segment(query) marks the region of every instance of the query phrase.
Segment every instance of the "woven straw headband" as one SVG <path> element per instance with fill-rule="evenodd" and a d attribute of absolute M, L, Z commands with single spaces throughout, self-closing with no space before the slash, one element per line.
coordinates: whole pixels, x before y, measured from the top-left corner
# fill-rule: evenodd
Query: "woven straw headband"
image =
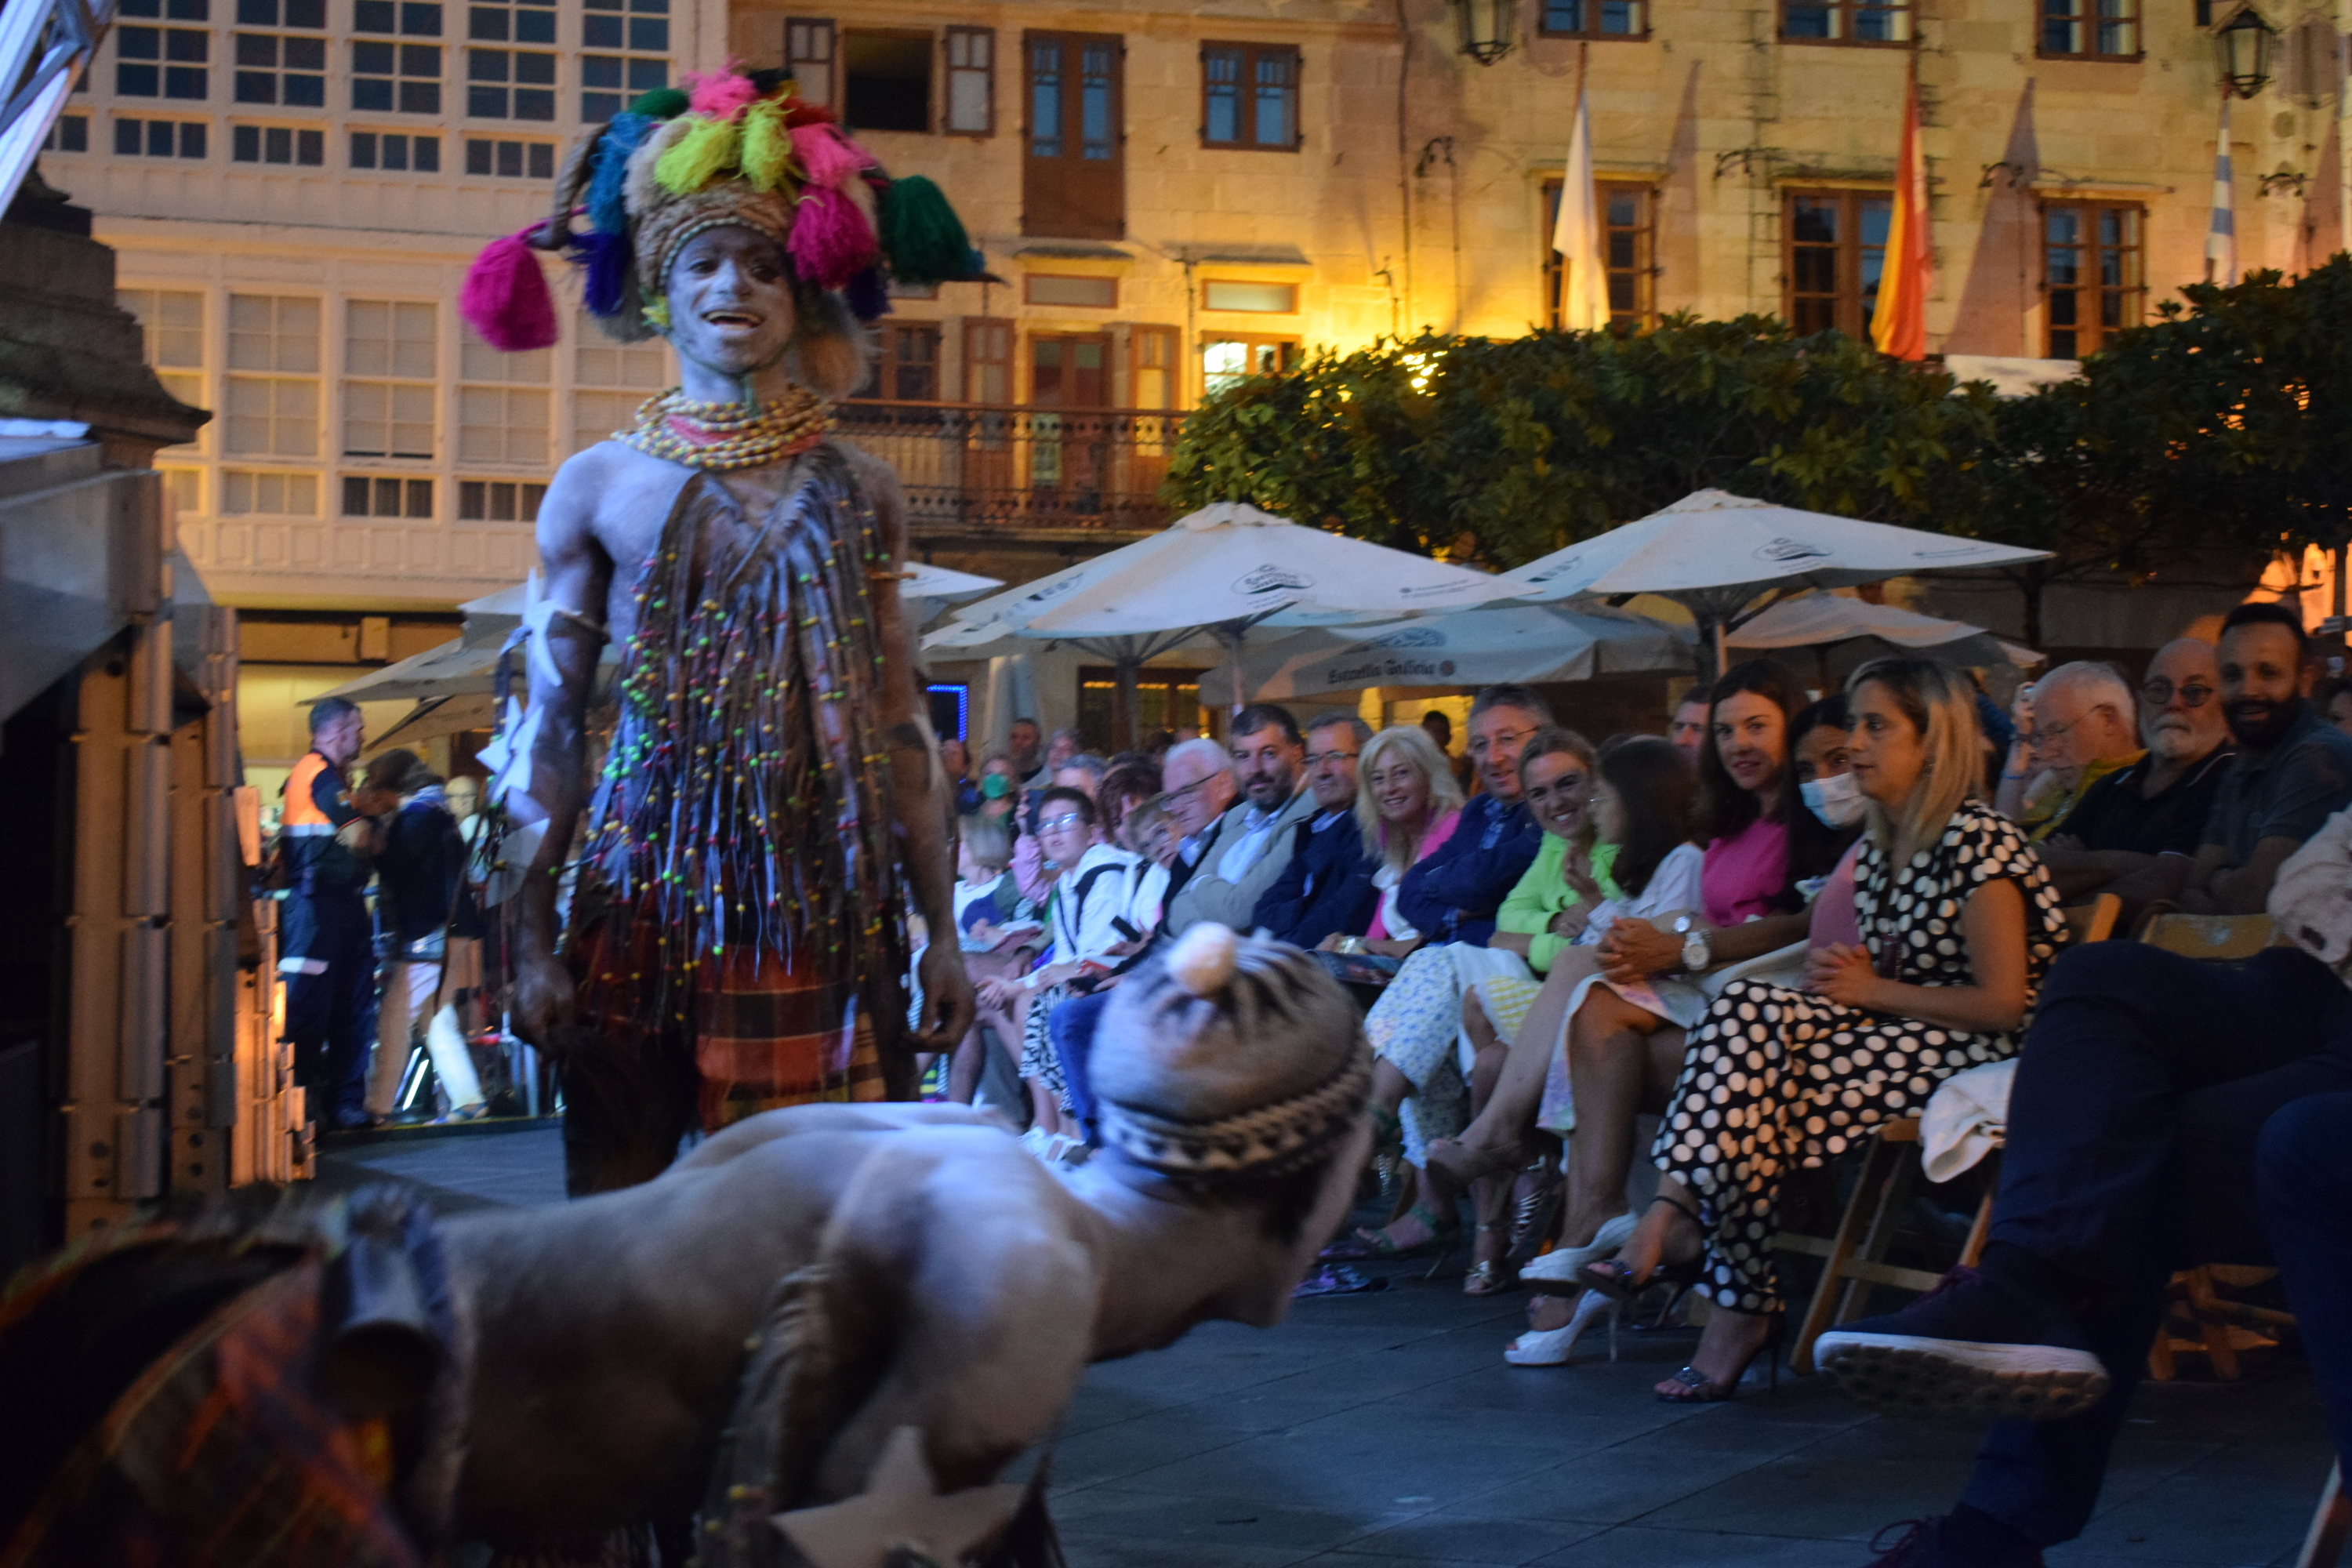
<path fill-rule="evenodd" d="M 1098 1126 L 1104 1142 L 1136 1163 L 1162 1174 L 1192 1180 L 1226 1181 L 1246 1176 L 1273 1177 L 1305 1169 L 1327 1153 L 1362 1112 L 1371 1077 L 1371 1053 L 1360 1032 L 1345 1061 L 1325 1083 L 1286 1100 L 1204 1121 L 1180 1121 L 1108 1100 L 1101 1105 Z"/>

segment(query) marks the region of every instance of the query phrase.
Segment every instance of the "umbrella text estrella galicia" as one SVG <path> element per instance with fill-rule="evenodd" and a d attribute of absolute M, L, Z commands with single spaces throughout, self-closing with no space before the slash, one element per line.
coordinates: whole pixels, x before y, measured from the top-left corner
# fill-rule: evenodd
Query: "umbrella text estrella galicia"
<path fill-rule="evenodd" d="M 1256 595 L 1290 591 L 1303 591 L 1314 585 L 1313 576 L 1268 563 L 1259 567 L 1234 581 L 1233 587 L 1237 594 Z"/>
<path fill-rule="evenodd" d="M 1829 556 L 1831 552 L 1819 546 L 1782 537 L 1778 538 L 1760 547 L 1754 553 L 1756 558 L 1784 563 Z"/>

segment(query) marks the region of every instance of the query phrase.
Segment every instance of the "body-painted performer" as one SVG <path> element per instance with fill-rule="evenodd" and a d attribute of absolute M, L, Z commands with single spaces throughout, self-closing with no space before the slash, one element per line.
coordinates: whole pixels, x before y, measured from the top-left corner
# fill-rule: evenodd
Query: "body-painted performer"
<path fill-rule="evenodd" d="M 1352 1004 L 1321 968 L 1296 950 L 1203 925 L 1114 989 L 1075 1070 L 1104 1146 L 1076 1171 L 1048 1171 L 993 1120 L 962 1106 L 810 1106 L 763 1115 L 717 1134 L 654 1182 L 572 1204 L 429 1223 L 413 1215 L 340 1216 L 306 1250 L 256 1237 L 137 1234 L 32 1273 L 0 1307 L 0 1399 L 26 1418 L 0 1425 L 0 1563 L 15 1568 L 119 1560 L 262 1568 L 325 1562 L 402 1566 L 449 1543 L 480 1540 L 525 1562 L 699 1509 L 692 1537 L 702 1568 L 874 1563 L 910 1538 L 938 1564 L 1046 1563 L 1042 1499 L 1012 1521 L 1013 1489 L 987 1487 L 1009 1461 L 1049 1435 L 1089 1363 L 1164 1345 L 1212 1318 L 1270 1326 L 1349 1204 L 1369 1142 L 1370 1053 Z"/>
<path fill-rule="evenodd" d="M 586 260 L 589 308 L 640 337 L 650 321 L 677 351 L 682 384 L 641 408 L 635 426 L 567 460 L 542 502 L 537 529 L 548 597 L 533 611 L 530 705 L 505 795 L 519 824 L 545 823 L 522 896 L 516 1013 L 522 1031 L 555 1055 L 564 1073 L 568 1181 L 574 1194 L 642 1182 L 666 1167 L 688 1131 L 715 1131 L 758 1110 L 812 1101 L 908 1098 L 914 1086 L 908 1046 L 937 1049 L 967 1029 L 972 1003 L 956 942 L 930 942 L 920 963 L 926 1026 L 904 1042 L 907 903 L 936 931 L 951 931 L 952 794 L 940 768 L 898 583 L 906 548 L 901 487 L 886 464 L 828 438 L 827 405 L 864 377 L 866 340 L 838 289 L 874 297 L 885 289 L 869 204 L 876 204 L 900 276 L 971 266 L 970 246 L 929 181 L 882 182 L 865 154 L 784 84 L 729 74 L 641 100 L 574 155 L 551 228 Z M 620 649 L 610 748 L 592 799 L 584 785 L 593 684 L 607 640 Z M 568 951 L 558 959 L 557 880 L 585 810 Z M 486 256 L 469 287 L 469 315 L 492 341 L 538 341 L 478 307 Z M 590 229 L 566 228 L 583 195 Z"/>

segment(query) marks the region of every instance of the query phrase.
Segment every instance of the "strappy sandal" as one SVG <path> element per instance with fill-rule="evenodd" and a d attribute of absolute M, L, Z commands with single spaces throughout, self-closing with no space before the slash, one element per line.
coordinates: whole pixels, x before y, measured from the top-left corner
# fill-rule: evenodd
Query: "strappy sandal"
<path fill-rule="evenodd" d="M 1357 1229 L 1351 1238 L 1326 1248 L 1320 1256 L 1326 1261 L 1342 1261 L 1353 1258 L 1392 1259 L 1416 1256 L 1432 1247 L 1437 1247 L 1441 1263 L 1460 1234 L 1460 1221 L 1444 1219 L 1424 1205 L 1415 1204 L 1400 1219 L 1417 1219 L 1433 1233 L 1425 1241 L 1400 1245 L 1381 1230 Z"/>
<path fill-rule="evenodd" d="M 1564 1177 L 1547 1157 L 1539 1157 L 1522 1168 L 1513 1186 L 1513 1221 L 1505 1258 L 1522 1269 L 1551 1235 L 1558 1220 L 1565 1192 Z"/>
<path fill-rule="evenodd" d="M 1430 1142 L 1424 1159 L 1423 1170 L 1457 1190 L 1465 1190 L 1479 1179 L 1516 1168 L 1520 1163 L 1523 1151 L 1516 1144 L 1506 1148 L 1475 1151 L 1456 1139 L 1440 1139 Z M 1458 1163 L 1443 1157 L 1449 1152 L 1460 1154 Z"/>
<path fill-rule="evenodd" d="M 1517 1271 L 1507 1258 L 1500 1259 L 1475 1259 L 1465 1275 L 1463 1289 L 1465 1296 L 1482 1298 L 1502 1294 L 1517 1288 Z M 1476 1227 L 1478 1234 L 1491 1236 L 1504 1234 L 1502 1226 L 1481 1224 Z"/>
<path fill-rule="evenodd" d="M 1663 1403 L 1682 1405 L 1722 1403 L 1735 1398 L 1747 1373 L 1759 1354 L 1768 1355 L 1768 1392 L 1777 1393 L 1780 1348 L 1785 1338 L 1786 1314 L 1776 1316 L 1765 1340 L 1748 1353 L 1728 1381 L 1720 1384 L 1687 1365 L 1677 1370 L 1667 1382 L 1675 1387 L 1661 1384 L 1653 1389 L 1656 1398 Z"/>
<path fill-rule="evenodd" d="M 1684 1287 L 1699 1279 L 1704 1268 L 1704 1247 L 1696 1257 L 1676 1265 L 1662 1261 L 1646 1275 L 1640 1275 L 1616 1256 L 1588 1264 L 1581 1271 L 1583 1282 L 1595 1290 L 1618 1300 L 1631 1300 L 1652 1285 L 1663 1283 Z M 1681 1212 L 1704 1232 L 1704 1223 L 1696 1210 L 1675 1198 L 1662 1194 L 1652 1200 L 1652 1206 L 1662 1203 Z"/>

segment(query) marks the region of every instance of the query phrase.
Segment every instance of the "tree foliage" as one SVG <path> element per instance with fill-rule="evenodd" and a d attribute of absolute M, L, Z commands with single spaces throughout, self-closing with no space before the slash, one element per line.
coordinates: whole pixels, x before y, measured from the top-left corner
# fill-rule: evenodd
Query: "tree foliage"
<path fill-rule="evenodd" d="M 1313 358 L 1297 370 L 1243 382 L 1189 417 L 1168 488 L 1178 505 L 1244 499 L 1283 516 L 1391 545 L 1506 569 L 1710 487 L 1822 510 L 2048 549 L 2053 559 L 2011 574 L 2027 596 L 2027 636 L 2038 637 L 2041 589 L 2093 572 L 2144 576 L 2195 556 L 2250 563 L 2283 545 L 2340 545 L 2352 536 L 2352 258 L 2341 256 L 2296 279 L 2259 272 L 2235 287 L 2190 286 L 2151 323 L 2121 333 L 2074 378 L 2022 398 L 1998 399 L 1985 384 L 1958 384 L 1939 368 L 1902 365 L 1835 331 L 1801 338 L 1769 316 L 1715 322 L 1677 315 L 1643 333 L 1540 331 L 1509 341 L 1433 336 Z"/>

